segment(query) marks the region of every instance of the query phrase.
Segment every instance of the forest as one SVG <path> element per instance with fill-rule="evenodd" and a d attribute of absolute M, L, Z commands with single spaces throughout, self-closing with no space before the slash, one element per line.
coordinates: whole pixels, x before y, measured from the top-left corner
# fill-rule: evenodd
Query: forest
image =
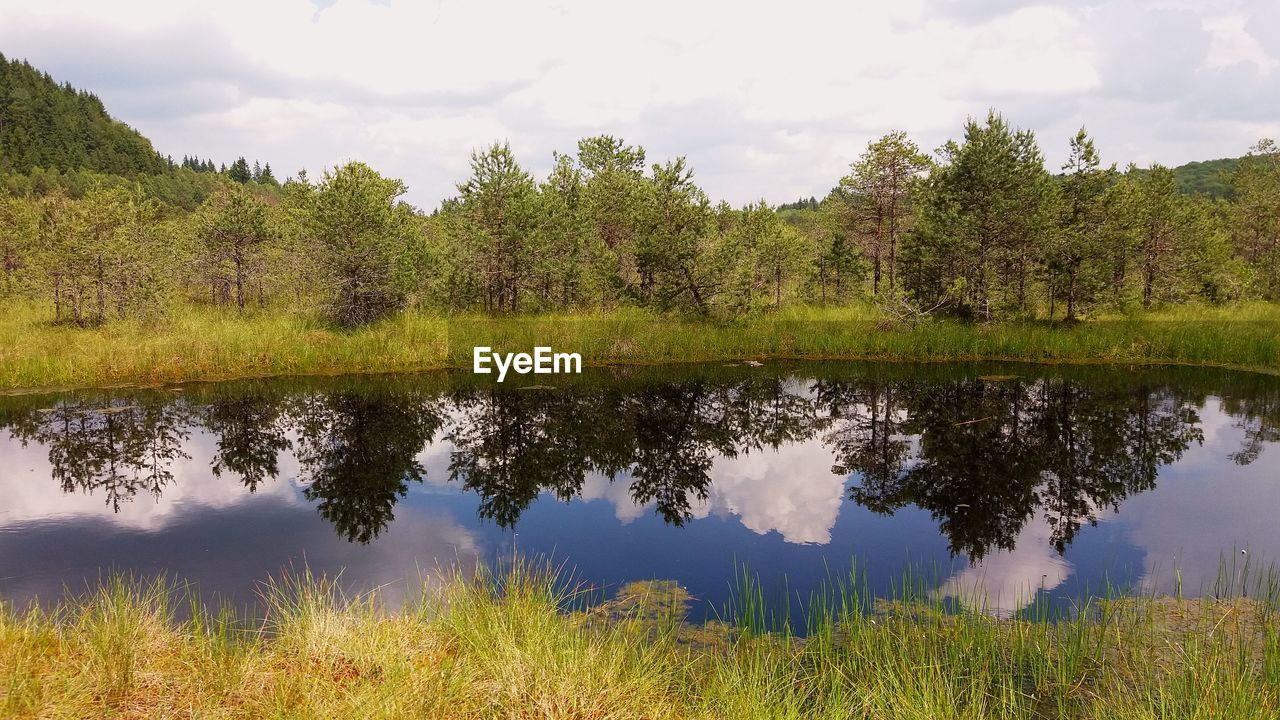
<path fill-rule="evenodd" d="M 156 153 L 142 136 L 108 116 L 96 96 L 54 82 L 24 62 L 4 61 L 0 87 L 4 157 L 0 168 L 0 294 L 39 303 L 56 323 L 94 328 L 123 318 L 147 318 L 182 305 L 288 309 L 318 314 L 340 328 L 362 326 L 410 309 L 434 313 L 608 312 L 622 306 L 724 320 L 754 315 L 791 305 L 872 302 L 893 317 L 949 316 L 984 322 L 1018 319 L 1066 320 L 1189 302 L 1224 303 L 1248 299 L 1280 300 L 1280 147 L 1263 138 L 1240 160 L 1195 164 L 1193 176 L 1166 168 L 1109 165 L 1085 129 L 1064 140 L 1069 160 L 1060 168 L 1048 169 L 1037 137 L 994 111 L 966 122 L 955 138 L 930 154 L 901 131 L 873 140 L 826 196 L 775 206 L 764 199 L 737 207 L 707 197 L 685 156 L 654 162 L 641 147 L 608 135 L 582 138 L 572 152 L 556 153 L 547 177 L 534 178 L 504 141 L 472 152 L 470 176 L 457 183 L 457 193 L 429 211 L 404 203 L 405 184 L 357 161 L 279 182 L 269 166 L 239 158 L 229 168 L 191 155 L 178 162 Z"/>

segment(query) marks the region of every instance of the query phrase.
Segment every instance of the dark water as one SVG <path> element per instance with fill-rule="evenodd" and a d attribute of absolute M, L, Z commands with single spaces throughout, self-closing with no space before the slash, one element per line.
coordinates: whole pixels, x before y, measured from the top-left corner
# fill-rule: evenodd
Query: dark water
<path fill-rule="evenodd" d="M 712 616 L 728 601 L 743 563 L 771 596 L 803 597 L 856 562 L 872 589 L 884 593 L 910 567 L 927 569 L 938 594 L 968 593 L 978 583 L 1000 608 L 1014 609 L 1033 596 L 1062 602 L 1111 585 L 1169 591 L 1179 571 L 1186 593 L 1210 587 L 1227 557 L 1280 558 L 1280 378 L 1208 370 L 824 363 L 600 370 L 547 387 L 484 384 L 467 374 L 281 380 L 0 398 L 0 597 L 18 604 L 53 599 L 115 570 L 192 580 L 203 595 L 249 605 L 261 580 L 305 565 L 359 590 L 379 586 L 391 602 L 439 567 L 497 561 L 517 551 L 572 566 L 578 579 L 607 592 L 632 579 L 675 578 L 698 599 L 694 617 Z"/>

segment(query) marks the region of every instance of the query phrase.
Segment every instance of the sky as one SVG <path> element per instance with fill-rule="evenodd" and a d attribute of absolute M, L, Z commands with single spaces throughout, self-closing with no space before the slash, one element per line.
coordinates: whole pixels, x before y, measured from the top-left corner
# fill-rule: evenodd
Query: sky
<path fill-rule="evenodd" d="M 1280 4 L 1275 0 L 895 0 L 891 2 L 786 2 L 655 0 L 638 4 L 605 1 L 220 0 L 216 2 L 60 0 L 0 0 L 0 50 L 100 96 L 111 113 L 144 133 L 164 155 L 269 161 L 278 178 L 358 159 L 408 183 L 408 200 L 427 209 L 457 192 L 472 151 L 506 139 L 526 169 L 541 177 L 551 168 L 554 152 L 572 152 L 579 137 L 607 133 L 646 147 L 650 164 L 684 154 L 710 197 L 740 204 L 764 198 L 775 203 L 826 193 L 871 139 L 903 129 L 928 152 L 959 134 L 966 119 L 997 108 L 1015 125 L 1035 131 L 1051 169 L 1064 162 L 1067 138 L 1083 125 L 1095 136 L 1105 162 L 1168 163 L 1242 155 L 1259 138 L 1280 136 Z"/>

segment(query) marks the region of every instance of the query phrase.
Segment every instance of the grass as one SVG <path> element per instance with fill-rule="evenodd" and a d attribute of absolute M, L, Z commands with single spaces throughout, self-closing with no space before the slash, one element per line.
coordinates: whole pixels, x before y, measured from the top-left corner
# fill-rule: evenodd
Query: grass
<path fill-rule="evenodd" d="M 957 360 L 1011 360 L 1041 362 L 1159 363 L 1221 366 L 1280 373 L 1280 305 L 1258 303 L 1224 307 L 1188 306 L 1130 316 L 1103 317 L 1069 327 L 1033 321 L 978 326 L 940 319 L 913 326 L 889 323 L 869 306 L 833 308 L 796 307 L 735 322 L 724 323 L 659 316 L 633 309 L 603 314 L 559 314 L 525 317 L 436 316 L 410 312 L 352 333 L 335 330 L 308 313 L 256 310 L 242 316 L 230 311 L 198 307 L 179 308 L 162 320 L 148 323 L 122 321 L 96 330 L 52 326 L 47 308 L 17 302 L 0 319 L 0 390 L 162 383 L 261 376 L 410 371 L 470 366 L 473 346 L 487 345 L 501 351 L 530 350 L 535 344 L 581 354 L 586 365 L 781 358 L 938 361 Z"/>
<path fill-rule="evenodd" d="M 752 621 L 691 627 L 678 621 L 684 597 L 672 583 L 632 584 L 614 601 L 588 606 L 551 573 L 524 566 L 496 574 L 454 576 L 425 589 L 419 600 L 392 612 L 373 595 L 347 598 L 333 582 L 305 575 L 266 587 L 264 621 L 250 623 L 195 609 L 188 621 L 174 618 L 183 592 L 168 583 L 110 580 L 86 597 L 66 600 L 50 611 L 6 609 L 0 616 L 0 716 L 13 717 L 600 718 L 1241 718 L 1275 718 L 1280 712 L 1280 631 L 1273 615 L 1275 598 L 1186 600 L 1154 597 L 1098 602 L 1067 618 L 999 620 L 975 611 L 944 612 L 939 602 L 908 596 L 873 606 L 848 584 L 811 605 L 807 637 L 761 631 Z"/>

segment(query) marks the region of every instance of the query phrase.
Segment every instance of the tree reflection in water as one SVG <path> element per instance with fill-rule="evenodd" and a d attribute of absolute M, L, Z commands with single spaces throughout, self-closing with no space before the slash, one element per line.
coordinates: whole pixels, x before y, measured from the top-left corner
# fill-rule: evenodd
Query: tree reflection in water
<path fill-rule="evenodd" d="M 190 458 L 182 448 L 188 437 L 188 411 L 183 403 L 137 403 L 127 397 L 115 398 L 94 395 L 75 401 L 58 402 L 54 407 L 34 410 L 17 416 L 10 426 L 10 433 L 24 445 L 35 442 L 47 448 L 53 477 L 66 492 L 102 493 L 108 506 L 118 513 L 122 501 L 130 501 L 141 492 L 159 498 L 164 487 L 173 481 L 173 463 L 177 460 Z"/>
<path fill-rule="evenodd" d="M 849 499 L 884 515 L 912 505 L 930 511 L 953 552 L 976 562 L 993 549 L 1011 550 L 1022 528 L 1039 512 L 1051 528 L 1050 544 L 1060 553 L 1101 512 L 1155 486 L 1158 471 L 1203 439 L 1198 410 L 1209 396 L 1201 387 L 1140 374 L 1119 380 L 1070 373 L 1040 377 L 982 376 L 955 370 L 903 371 L 817 369 L 808 376 L 771 371 L 686 370 L 667 377 L 572 382 L 559 389 L 498 388 L 460 381 L 436 386 L 409 378 L 205 388 L 180 397 L 141 393 L 60 401 L 51 409 L 0 407 L 0 418 L 19 441 L 46 447 L 55 479 L 68 491 L 102 492 L 113 509 L 142 492 L 160 496 L 194 427 L 217 439 L 210 474 L 236 476 L 251 492 L 281 474 L 281 455 L 293 453 L 303 493 L 344 538 L 369 543 L 393 520 L 395 504 L 426 474 L 417 457 L 434 441 L 449 444 L 448 480 L 480 497 L 480 515 L 504 527 L 512 526 L 543 492 L 566 501 L 579 496 L 591 474 L 627 484 L 630 499 L 676 526 L 691 520 L 694 505 L 708 500 L 715 461 L 817 440 L 832 455 L 832 472 L 848 476 Z M 1241 381 L 1219 390 L 1223 407 L 1245 429 L 1246 443 L 1231 459 L 1247 465 L 1280 436 L 1280 394 L 1272 381 Z"/>

